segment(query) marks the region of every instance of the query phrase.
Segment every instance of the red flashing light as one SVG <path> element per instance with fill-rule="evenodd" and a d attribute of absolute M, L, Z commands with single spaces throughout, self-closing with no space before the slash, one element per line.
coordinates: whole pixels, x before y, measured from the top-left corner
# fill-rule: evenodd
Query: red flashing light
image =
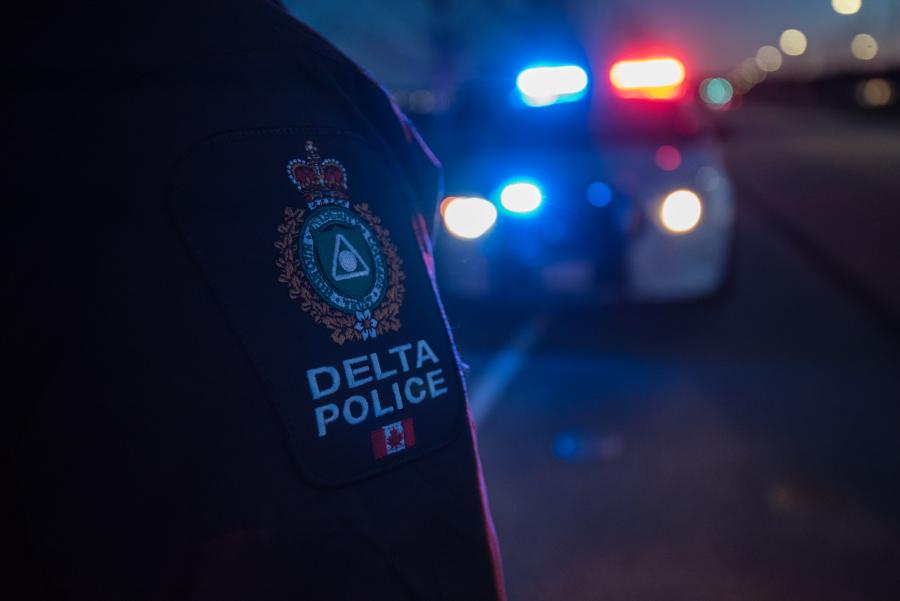
<path fill-rule="evenodd" d="M 674 171 L 681 165 L 682 159 L 680 151 L 676 147 L 668 145 L 663 145 L 658 148 L 655 154 L 655 161 L 658 167 L 664 171 Z"/>
<path fill-rule="evenodd" d="M 664 100 L 673 100 L 681 97 L 684 93 L 685 69 L 683 63 L 676 58 L 664 56 L 624 60 L 616 62 L 610 69 L 609 76 L 614 91 L 619 97 L 629 99 Z"/>

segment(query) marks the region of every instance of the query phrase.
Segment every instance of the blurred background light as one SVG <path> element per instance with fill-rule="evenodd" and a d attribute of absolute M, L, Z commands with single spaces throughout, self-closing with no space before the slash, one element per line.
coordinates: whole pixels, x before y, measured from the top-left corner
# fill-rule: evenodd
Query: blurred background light
<path fill-rule="evenodd" d="M 756 84 L 760 83 L 766 79 L 766 72 L 761 69 L 758 65 L 755 58 L 749 58 L 743 61 L 739 69 L 739 72 L 742 78 L 749 83 L 751 87 Z"/>
<path fill-rule="evenodd" d="M 497 210 L 493 203 L 483 198 L 477 197 L 446 197 L 440 207 L 442 216 L 446 227 L 450 233 L 457 237 L 465 239 L 475 239 L 485 234 L 495 223 L 497 219 Z"/>
<path fill-rule="evenodd" d="M 832 0 L 831 3 L 834 10 L 836 13 L 844 15 L 851 15 L 856 13 L 861 9 L 862 0 Z"/>
<path fill-rule="evenodd" d="M 655 154 L 655 160 L 656 164 L 661 170 L 668 171 L 674 171 L 680 166 L 682 161 L 680 152 L 676 147 L 669 145 L 663 145 L 658 148 Z"/>
<path fill-rule="evenodd" d="M 671 192 L 664 200 L 660 208 L 659 216 L 663 227 L 671 233 L 678 234 L 688 233 L 696 227 L 700 221 L 702 214 L 702 204 L 698 195 L 690 190 L 682 189 Z"/>
<path fill-rule="evenodd" d="M 584 69 L 575 65 L 561 65 L 559 66 L 546 66 L 534 67 L 523 70 L 517 77 L 516 84 L 522 99 L 528 106 L 545 106 L 561 102 L 567 102 L 577 100 L 583 96 L 588 84 L 588 77 Z"/>
<path fill-rule="evenodd" d="M 878 54 L 878 45 L 876 40 L 872 35 L 865 33 L 856 34 L 851 43 L 851 51 L 854 57 L 860 60 L 872 60 Z"/>
<path fill-rule="evenodd" d="M 612 190 L 609 185 L 602 182 L 592 182 L 587 189 L 587 198 L 589 203 L 594 206 L 600 208 L 608 206 L 612 199 Z"/>
<path fill-rule="evenodd" d="M 761 47 L 757 52 L 755 60 L 757 65 L 762 71 L 769 72 L 774 72 L 780 69 L 782 65 L 783 59 L 780 51 L 773 46 L 767 45 Z"/>
<path fill-rule="evenodd" d="M 881 78 L 871 78 L 862 83 L 858 91 L 858 96 L 860 103 L 864 106 L 873 108 L 887 106 L 893 102 L 894 98 L 894 92 L 893 87 L 889 81 Z"/>
<path fill-rule="evenodd" d="M 434 94 L 429 90 L 421 89 L 409 93 L 407 100 L 407 109 L 412 112 L 423 114 L 427 114 L 433 112 L 436 103 Z"/>
<path fill-rule="evenodd" d="M 660 57 L 636 60 L 624 60 L 615 63 L 610 70 L 609 77 L 617 95 L 626 98 L 637 98 L 663 100 L 678 98 L 682 92 L 682 85 L 685 79 L 685 69 L 683 63 L 677 59 L 670 57 Z"/>
<path fill-rule="evenodd" d="M 779 45 L 783 53 L 790 56 L 801 56 L 806 50 L 808 45 L 806 36 L 802 31 L 795 29 L 788 29 L 781 33 L 779 41 Z"/>
<path fill-rule="evenodd" d="M 700 94 L 703 101 L 715 108 L 725 106 L 733 99 L 734 90 L 730 82 L 724 78 L 718 77 L 704 80 L 701 84 L 700 89 Z"/>
<path fill-rule="evenodd" d="M 543 196 L 542 192 L 538 186 L 531 182 L 520 181 L 511 183 L 504 186 L 500 194 L 500 200 L 503 207 L 507 210 L 514 213 L 529 213 L 534 211 L 539 208 L 543 200 Z"/>
<path fill-rule="evenodd" d="M 701 189 L 709 191 L 714 190 L 722 186 L 724 179 L 717 169 L 708 165 L 704 165 L 698 169 L 695 179 L 697 184 Z"/>

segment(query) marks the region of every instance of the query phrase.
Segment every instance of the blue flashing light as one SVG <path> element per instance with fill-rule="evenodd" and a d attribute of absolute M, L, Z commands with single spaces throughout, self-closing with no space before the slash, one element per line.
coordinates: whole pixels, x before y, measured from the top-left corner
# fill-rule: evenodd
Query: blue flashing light
<path fill-rule="evenodd" d="M 534 183 L 529 181 L 515 181 L 507 184 L 503 187 L 500 193 L 500 201 L 502 206 L 508 211 L 513 213 L 524 214 L 531 213 L 537 210 L 541 205 L 543 201 L 543 193 L 539 187 Z"/>
<path fill-rule="evenodd" d="M 602 182 L 593 182 L 588 186 L 587 193 L 588 202 L 595 207 L 602 208 L 608 206 L 612 199 L 612 191 L 609 185 Z"/>
<path fill-rule="evenodd" d="M 537 107 L 580 100 L 584 95 L 588 84 L 588 76 L 584 69 L 576 65 L 558 65 L 554 66 L 538 66 L 525 69 L 517 76 L 516 85 L 522 100 L 526 105 Z"/>
<path fill-rule="evenodd" d="M 554 440 L 552 446 L 554 455 L 559 459 L 566 461 L 573 461 L 578 459 L 584 452 L 582 441 L 575 435 L 571 433 L 560 433 Z"/>

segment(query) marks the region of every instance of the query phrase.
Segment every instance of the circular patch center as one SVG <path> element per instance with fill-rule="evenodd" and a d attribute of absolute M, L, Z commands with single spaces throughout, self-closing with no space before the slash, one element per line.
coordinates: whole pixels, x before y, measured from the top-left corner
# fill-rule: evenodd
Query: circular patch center
<path fill-rule="evenodd" d="M 356 271 L 358 265 L 358 261 L 353 253 L 348 250 L 344 250 L 339 253 L 338 258 L 341 268 L 347 272 L 352 272 Z"/>
<path fill-rule="evenodd" d="M 380 246 L 372 232 L 358 215 L 344 207 L 331 205 L 316 210 L 304 224 L 298 250 L 304 271 L 315 289 L 323 299 L 336 308 L 349 313 L 371 309 L 381 301 L 386 287 L 386 267 Z"/>

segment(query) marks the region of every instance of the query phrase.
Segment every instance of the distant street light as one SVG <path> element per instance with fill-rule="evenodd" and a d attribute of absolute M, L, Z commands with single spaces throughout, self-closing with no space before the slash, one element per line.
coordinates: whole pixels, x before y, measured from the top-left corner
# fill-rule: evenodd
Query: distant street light
<path fill-rule="evenodd" d="M 862 0 L 832 0 L 832 7 L 838 14 L 845 15 L 852 15 L 858 13 L 862 4 Z"/>
<path fill-rule="evenodd" d="M 756 58 L 756 63 L 760 69 L 766 72 L 776 72 L 782 65 L 783 60 L 781 54 L 778 49 L 773 46 L 766 45 L 762 47 L 757 51 Z"/>
<path fill-rule="evenodd" d="M 766 79 L 766 72 L 760 69 L 755 58 L 748 58 L 741 64 L 741 73 L 748 82 L 754 85 L 760 83 Z"/>
<path fill-rule="evenodd" d="M 782 51 L 786 54 L 792 56 L 800 56 L 807 50 L 807 39 L 805 35 L 802 31 L 795 29 L 787 29 L 780 35 L 779 45 Z"/>
<path fill-rule="evenodd" d="M 863 106 L 874 108 L 886 106 L 892 103 L 893 99 L 893 86 L 889 81 L 881 78 L 873 78 L 864 82 L 859 88 L 856 95 Z"/>
<path fill-rule="evenodd" d="M 851 43 L 851 51 L 854 57 L 860 60 L 872 60 L 878 54 L 878 45 L 876 39 L 871 35 L 864 33 L 855 35 Z"/>

